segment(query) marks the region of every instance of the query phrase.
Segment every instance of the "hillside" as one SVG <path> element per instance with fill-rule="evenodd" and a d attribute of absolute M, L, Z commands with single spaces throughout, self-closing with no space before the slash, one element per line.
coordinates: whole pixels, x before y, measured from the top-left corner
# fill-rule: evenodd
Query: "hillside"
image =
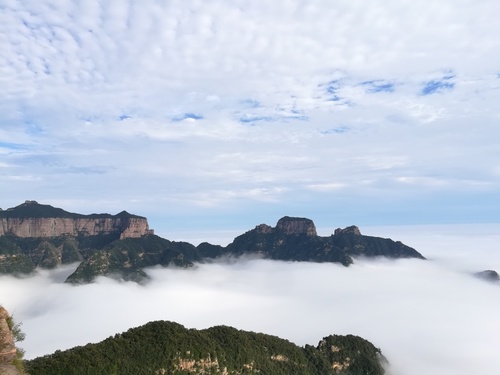
<path fill-rule="evenodd" d="M 251 255 L 273 260 L 339 263 L 348 267 L 356 256 L 426 259 L 414 249 L 399 242 L 389 239 L 362 235 L 358 227 L 337 228 L 332 235 L 324 237 L 318 235 L 313 221 L 309 219 L 285 216 L 278 221 L 275 227 L 261 224 L 234 239 L 232 243 L 225 247 L 204 242 L 197 246 L 184 242 L 171 241 L 152 234 L 147 225 L 147 219 L 124 212 L 114 216 L 103 214 L 84 215 L 72 214 L 57 208 L 30 201 L 24 204 L 0 213 L 0 221 L 17 220 L 20 229 L 0 232 L 0 274 L 24 274 L 32 272 L 38 267 L 53 268 L 65 264 L 81 262 L 76 271 L 66 281 L 75 284 L 92 282 L 97 276 L 111 276 L 140 282 L 146 278 L 144 268 L 158 265 L 162 266 L 191 267 L 195 263 L 226 256 Z M 75 229 L 61 230 L 61 220 L 68 220 L 74 223 L 94 222 L 84 230 Z M 99 226 L 103 219 L 113 223 L 110 228 Z M 58 233 L 53 236 L 23 235 L 41 233 Z M 54 218 L 44 217 L 53 215 L 70 216 Z M 32 214 L 37 217 L 25 216 Z"/>
<path fill-rule="evenodd" d="M 114 336 L 96 344 L 90 344 L 27 361 L 26 367 L 30 375 L 75 375 L 86 374 L 101 375 L 118 374 L 122 375 L 171 374 L 223 374 L 228 375 L 251 374 L 288 375 L 380 375 L 384 374 L 383 364 L 387 362 L 379 349 L 369 342 L 359 337 L 350 335 L 344 336 L 331 335 L 322 339 L 317 346 L 299 347 L 286 340 L 265 334 L 243 331 L 224 326 L 218 326 L 203 330 L 188 329 L 179 324 L 165 321 L 156 321 Z"/>

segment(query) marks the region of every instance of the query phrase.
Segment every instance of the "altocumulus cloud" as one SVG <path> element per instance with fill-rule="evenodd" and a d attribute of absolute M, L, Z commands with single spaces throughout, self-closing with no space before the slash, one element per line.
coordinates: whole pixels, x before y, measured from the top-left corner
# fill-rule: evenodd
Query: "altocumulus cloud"
<path fill-rule="evenodd" d="M 469 227 L 466 236 L 462 227 L 448 227 L 449 231 L 429 227 L 411 228 L 392 228 L 386 232 L 397 233 L 398 238 L 416 247 L 428 257 L 429 261 L 405 260 L 392 261 L 381 259 L 374 261 L 359 259 L 354 266 L 347 268 L 332 264 L 292 263 L 247 259 L 200 265 L 194 270 L 150 269 L 151 282 L 145 286 L 102 279 L 91 285 L 72 287 L 59 283 L 71 269 L 60 269 L 58 273 L 42 271 L 35 277 L 23 279 L 4 277 L 0 279 L 2 302 L 22 322 L 27 338 L 23 345 L 29 358 L 78 345 L 101 340 L 113 334 L 150 321 L 159 319 L 176 321 L 189 327 L 202 328 L 220 324 L 278 335 L 301 345 L 314 344 L 329 333 L 356 334 L 366 338 L 382 349 L 391 362 L 393 373 L 403 375 L 438 374 L 442 375 L 497 374 L 500 367 L 497 349 L 500 345 L 500 327 L 498 315 L 500 308 L 500 286 L 476 279 L 470 273 L 487 268 L 500 268 L 500 256 L 494 250 L 499 238 L 496 226 L 482 227 Z M 381 227 L 376 232 L 385 233 Z"/>
<path fill-rule="evenodd" d="M 2 1 L 0 17 L 0 140 L 1 195 L 7 208 L 27 199 L 37 199 L 76 212 L 99 210 L 116 213 L 124 209 L 152 218 L 161 216 L 163 222 L 154 225 L 156 230 L 172 230 L 171 221 L 181 228 L 194 225 L 190 216 L 207 217 L 194 231 L 218 221 L 226 228 L 243 216 L 253 225 L 266 211 L 273 215 L 323 216 L 325 204 L 342 211 L 379 219 L 388 204 L 399 209 L 385 223 L 448 222 L 462 216 L 477 220 L 497 219 L 489 204 L 498 197 L 500 175 L 497 170 L 499 81 L 498 76 L 500 3 L 496 0 L 464 1 L 443 0 L 431 5 L 409 0 L 354 0 L 346 2 L 290 0 L 240 2 L 228 1 L 100 1 L 53 0 L 47 1 Z M 449 206 L 462 207 L 461 212 L 450 212 Z M 414 207 L 416 195 L 422 200 Z"/>

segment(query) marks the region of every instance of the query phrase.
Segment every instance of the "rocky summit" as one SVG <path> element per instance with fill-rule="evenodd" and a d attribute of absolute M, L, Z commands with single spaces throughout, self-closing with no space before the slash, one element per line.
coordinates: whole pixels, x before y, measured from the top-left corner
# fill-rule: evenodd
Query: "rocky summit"
<path fill-rule="evenodd" d="M 389 239 L 362 235 L 358 227 L 336 228 L 331 236 L 318 236 L 313 220 L 306 218 L 286 216 L 278 220 L 276 226 L 261 224 L 237 237 L 225 247 L 204 242 L 197 246 L 184 242 L 171 241 L 155 235 L 149 228 L 147 219 L 124 211 L 116 215 L 102 214 L 80 215 L 28 200 L 19 206 L 0 212 L 0 274 L 26 274 L 34 271 L 37 267 L 52 268 L 79 261 L 80 265 L 66 281 L 77 284 L 91 282 L 98 276 L 113 276 L 127 280 L 142 281 L 148 278 L 143 268 L 159 265 L 163 266 L 192 267 L 194 263 L 222 257 L 247 255 L 276 260 L 338 263 L 348 267 L 358 256 L 369 257 L 408 258 L 425 259 L 419 252 L 403 243 Z"/>
<path fill-rule="evenodd" d="M 308 236 L 317 236 L 316 228 L 312 220 L 305 218 L 296 218 L 285 216 L 278 221 L 276 227 L 279 230 L 288 235 L 299 235 L 304 234 Z"/>

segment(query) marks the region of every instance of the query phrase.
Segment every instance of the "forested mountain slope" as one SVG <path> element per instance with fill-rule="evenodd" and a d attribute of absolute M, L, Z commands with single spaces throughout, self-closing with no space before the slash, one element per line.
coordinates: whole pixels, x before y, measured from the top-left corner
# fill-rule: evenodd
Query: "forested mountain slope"
<path fill-rule="evenodd" d="M 155 321 L 109 338 L 97 344 L 90 344 L 27 361 L 26 367 L 31 375 L 108 375 L 112 374 L 131 375 L 170 374 L 174 375 L 187 374 L 221 374 L 232 375 L 247 374 L 292 375 L 383 375 L 386 361 L 380 350 L 368 341 L 356 336 L 328 336 L 322 339 L 317 346 L 299 347 L 286 340 L 265 334 L 243 331 L 224 326 L 218 326 L 203 330 L 188 329 L 179 324 L 165 321 Z"/>

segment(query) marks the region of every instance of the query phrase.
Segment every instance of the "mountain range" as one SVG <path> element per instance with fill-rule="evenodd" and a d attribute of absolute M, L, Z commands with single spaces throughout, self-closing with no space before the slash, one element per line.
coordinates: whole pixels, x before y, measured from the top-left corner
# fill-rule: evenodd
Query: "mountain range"
<path fill-rule="evenodd" d="M 150 229 L 146 218 L 123 211 L 117 215 L 103 214 L 81 215 L 33 201 L 27 201 L 19 206 L 5 210 L 0 210 L 0 274 L 25 274 L 33 272 L 37 267 L 54 268 L 64 264 L 79 262 L 77 269 L 67 278 L 66 282 L 76 284 L 92 282 L 97 276 L 108 276 L 141 282 L 148 278 L 144 268 L 158 265 L 189 268 L 198 263 L 223 257 L 237 257 L 245 255 L 283 261 L 329 262 L 350 266 L 356 257 L 376 257 L 425 259 L 418 251 L 400 242 L 389 239 L 362 235 L 358 227 L 337 228 L 330 236 L 319 236 L 311 219 L 285 216 L 278 221 L 275 227 L 261 224 L 237 237 L 226 247 L 205 242 L 195 246 L 189 243 L 172 241 L 159 237 Z"/>

